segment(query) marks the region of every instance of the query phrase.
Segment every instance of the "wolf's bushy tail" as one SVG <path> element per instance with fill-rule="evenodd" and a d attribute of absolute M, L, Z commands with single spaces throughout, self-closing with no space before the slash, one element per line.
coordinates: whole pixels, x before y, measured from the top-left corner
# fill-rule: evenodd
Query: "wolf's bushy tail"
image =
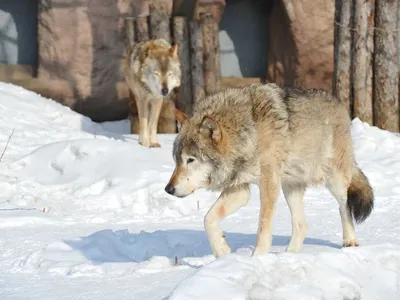
<path fill-rule="evenodd" d="M 352 216 L 356 223 L 361 223 L 366 220 L 371 213 L 374 206 L 374 195 L 373 190 L 366 176 L 357 165 L 355 165 L 351 182 L 347 192 L 347 205 Z"/>

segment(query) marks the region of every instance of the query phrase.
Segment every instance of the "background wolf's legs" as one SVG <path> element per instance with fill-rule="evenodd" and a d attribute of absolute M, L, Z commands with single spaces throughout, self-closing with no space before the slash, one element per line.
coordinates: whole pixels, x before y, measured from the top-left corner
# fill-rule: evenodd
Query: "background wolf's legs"
<path fill-rule="evenodd" d="M 157 99 L 152 99 L 150 102 L 149 123 L 150 144 L 150 147 L 160 147 L 160 145 L 157 139 L 157 127 L 163 103 L 163 100 Z"/>
<path fill-rule="evenodd" d="M 149 110 L 148 103 L 147 99 L 144 97 L 141 99 L 137 98 L 138 115 L 139 119 L 139 143 L 145 147 L 149 147 L 150 146 L 150 142 L 148 124 L 148 120 Z"/>
<path fill-rule="evenodd" d="M 295 183 L 291 184 L 287 182 L 282 182 L 282 190 L 288 205 L 291 213 L 292 231 L 292 236 L 289 244 L 286 251 L 296 252 L 300 251 L 302 247 L 307 230 L 307 223 L 305 218 L 304 209 L 303 199 L 304 193 L 306 189 L 306 184 L 301 184 Z"/>
<path fill-rule="evenodd" d="M 236 211 L 247 204 L 250 198 L 249 185 L 245 184 L 234 187 L 225 189 L 215 203 L 210 209 L 205 217 L 204 223 L 212 251 L 217 258 L 224 255 L 230 253 L 230 249 L 226 242 L 225 238 L 223 237 L 223 233 L 218 224 L 222 219 Z"/>
<path fill-rule="evenodd" d="M 348 207 L 347 202 L 347 191 L 348 187 L 341 179 L 343 176 L 335 174 L 334 173 L 328 184 L 326 185 L 339 204 L 339 210 L 342 224 L 343 232 L 343 247 L 357 246 L 359 245 L 357 241 L 354 226 L 353 220 Z"/>

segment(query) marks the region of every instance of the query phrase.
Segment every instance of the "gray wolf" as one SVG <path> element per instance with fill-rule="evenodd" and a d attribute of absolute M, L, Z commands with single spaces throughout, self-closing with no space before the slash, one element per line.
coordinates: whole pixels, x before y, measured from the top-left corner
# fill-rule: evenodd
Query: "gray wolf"
<path fill-rule="evenodd" d="M 181 69 L 178 51 L 178 44 L 170 45 L 165 39 L 154 39 L 142 42 L 127 46 L 127 54 L 123 64 L 124 77 L 136 103 L 139 120 L 139 143 L 146 147 L 160 147 L 157 137 L 157 126 L 164 99 L 169 96 L 174 89 L 180 86 L 181 82 Z M 132 109 L 130 110 L 131 133 L 133 128 Z"/>
<path fill-rule="evenodd" d="M 197 189 L 202 188 L 222 192 L 205 217 L 204 224 L 213 254 L 218 257 L 231 252 L 218 223 L 224 218 L 247 204 L 250 197 L 249 184 L 256 184 L 259 188 L 261 201 L 257 239 L 253 255 L 268 253 L 271 245 L 272 218 L 276 202 L 281 188 L 290 209 L 292 225 L 292 237 L 286 250 L 294 252 L 300 251 L 306 235 L 307 225 L 303 205 L 303 196 L 307 186 L 325 185 L 338 202 L 343 231 L 343 246 L 358 246 L 353 220 L 360 224 L 369 216 L 373 208 L 374 200 L 373 190 L 364 174 L 355 162 L 350 131 L 350 117 L 344 104 L 325 91 L 316 89 L 280 88 L 274 84 L 263 84 L 237 88 L 230 88 L 208 96 L 197 103 L 191 117 L 176 109 L 176 116 L 181 127 L 173 146 L 173 156 L 176 167 L 165 189 L 167 193 L 180 197 L 185 197 Z"/>

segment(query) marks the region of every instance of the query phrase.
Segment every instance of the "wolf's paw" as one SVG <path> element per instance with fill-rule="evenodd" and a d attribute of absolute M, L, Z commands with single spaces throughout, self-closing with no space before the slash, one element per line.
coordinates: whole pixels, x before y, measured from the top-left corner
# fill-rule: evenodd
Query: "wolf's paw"
<path fill-rule="evenodd" d="M 287 253 L 288 252 L 296 253 L 301 251 L 301 246 L 297 245 L 293 245 L 289 244 L 289 245 L 286 249 Z"/>
<path fill-rule="evenodd" d="M 216 243 L 215 242 L 213 246 L 212 244 L 212 249 L 215 257 L 217 258 L 231 253 L 231 249 L 230 248 L 226 242 L 223 238 L 220 242 Z"/>
<path fill-rule="evenodd" d="M 256 246 L 254 250 L 253 251 L 252 256 L 254 256 L 265 255 L 269 253 L 270 247 L 268 246 Z"/>
<path fill-rule="evenodd" d="M 161 146 L 158 142 L 154 142 L 150 144 L 150 148 L 160 148 Z"/>
<path fill-rule="evenodd" d="M 358 247 L 359 245 L 359 244 L 356 239 L 352 239 L 354 240 L 344 240 L 343 243 L 343 247 Z"/>
<path fill-rule="evenodd" d="M 139 141 L 139 144 L 145 147 L 150 148 L 151 144 L 149 142 L 145 141 Z"/>

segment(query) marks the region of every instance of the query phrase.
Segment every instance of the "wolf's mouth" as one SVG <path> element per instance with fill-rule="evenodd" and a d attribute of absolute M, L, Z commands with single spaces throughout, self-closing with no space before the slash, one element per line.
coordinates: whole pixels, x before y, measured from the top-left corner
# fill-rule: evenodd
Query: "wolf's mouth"
<path fill-rule="evenodd" d="M 176 197 L 181 198 L 185 198 L 193 194 L 194 194 L 195 190 L 191 191 L 190 193 L 182 195 L 175 195 Z"/>

